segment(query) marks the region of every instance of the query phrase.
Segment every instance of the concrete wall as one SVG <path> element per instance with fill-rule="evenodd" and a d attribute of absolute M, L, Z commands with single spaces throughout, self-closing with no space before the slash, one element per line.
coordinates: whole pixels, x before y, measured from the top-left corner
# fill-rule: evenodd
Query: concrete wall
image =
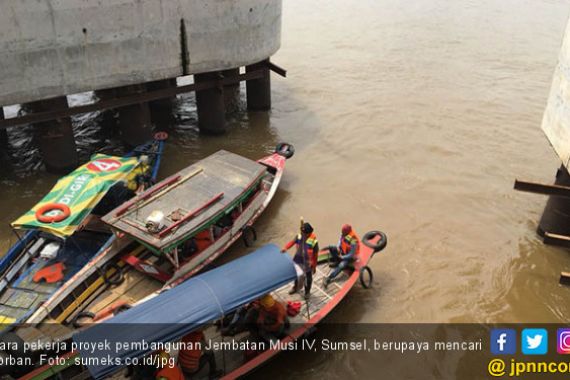
<path fill-rule="evenodd" d="M 550 93 L 543 117 L 542 124 L 542 128 L 552 146 L 566 168 L 570 169 L 570 22 L 567 23 L 565 34 L 559 55 L 559 60 L 554 72 Z"/>
<path fill-rule="evenodd" d="M 176 77 L 181 75 L 232 68 L 256 62 L 273 55 L 280 46 L 282 0 L 0 0 L 0 105 L 16 104 L 55 96 Z M 185 24 L 186 36 L 181 31 L 181 19 Z M 188 59 L 182 58 L 184 50 Z"/>

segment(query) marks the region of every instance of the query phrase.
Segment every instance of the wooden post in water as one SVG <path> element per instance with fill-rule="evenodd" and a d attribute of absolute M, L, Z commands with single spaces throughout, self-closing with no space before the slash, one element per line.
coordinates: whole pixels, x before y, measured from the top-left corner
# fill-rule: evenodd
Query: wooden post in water
<path fill-rule="evenodd" d="M 240 81 L 235 83 L 229 84 L 224 85 L 224 96 L 225 110 L 227 114 L 235 113 L 239 110 L 240 100 Z M 234 68 L 236 69 L 231 69 L 222 71 L 222 75 L 226 78 L 231 78 L 239 76 L 239 68 Z"/>
<path fill-rule="evenodd" d="M 196 101 L 198 117 L 198 124 L 201 133 L 215 135 L 226 133 L 224 94 L 224 88 L 220 81 L 220 86 L 202 90 L 196 92 Z M 221 72 L 208 72 L 210 73 L 195 74 L 194 79 L 195 83 L 200 83 L 213 81 L 221 79 Z"/>
<path fill-rule="evenodd" d="M 548 199 L 536 232 L 541 236 L 544 237 L 546 232 L 554 234 L 570 236 L 570 198 L 552 195 Z M 555 185 L 570 186 L 570 175 L 565 167 L 561 165 L 556 174 Z"/>
<path fill-rule="evenodd" d="M 248 110 L 261 111 L 265 111 L 271 109 L 271 96 L 270 73 L 268 67 L 269 59 L 265 60 L 248 66 L 246 66 L 246 72 L 256 71 L 254 70 L 264 69 L 265 74 L 264 77 L 257 79 L 251 79 L 246 81 L 247 106 Z"/>
<path fill-rule="evenodd" d="M 119 124 L 121 136 L 123 141 L 127 146 L 132 147 L 142 144 L 152 139 L 152 127 L 149 107 L 148 103 L 140 103 L 138 104 L 130 105 L 119 109 Z M 140 84 L 121 87 L 116 89 L 116 95 L 119 97 L 141 92 L 146 91 L 146 87 Z"/>
<path fill-rule="evenodd" d="M 0 129 L 0 150 L 5 151 L 7 147 L 8 141 L 7 130 L 5 129 Z M 5 118 L 4 113 L 3 107 L 0 106 L 0 120 L 2 120 Z"/>
<path fill-rule="evenodd" d="M 152 123 L 155 125 L 165 126 L 165 129 L 174 124 L 175 120 L 174 113 L 174 107 L 176 98 L 175 96 L 171 98 L 165 98 L 149 102 L 150 112 Z M 146 83 L 146 89 L 149 91 L 153 91 L 177 87 L 176 77 L 172 79 L 169 79 L 151 82 Z"/>
<path fill-rule="evenodd" d="M 38 147 L 44 163 L 48 171 L 59 174 L 69 172 L 78 166 L 78 156 L 70 117 L 63 117 L 50 121 L 42 122 L 34 124 L 34 140 Z M 24 104 L 23 107 L 31 112 L 40 112 L 62 110 L 68 107 L 67 97 L 60 97 L 42 100 Z"/>

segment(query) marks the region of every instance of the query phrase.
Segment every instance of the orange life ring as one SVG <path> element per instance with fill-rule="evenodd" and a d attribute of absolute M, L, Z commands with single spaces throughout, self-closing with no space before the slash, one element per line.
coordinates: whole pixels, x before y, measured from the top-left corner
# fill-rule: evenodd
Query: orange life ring
<path fill-rule="evenodd" d="M 160 132 L 156 132 L 153 137 L 154 139 L 159 141 L 163 141 L 168 139 L 168 133 L 164 131 L 158 131 Z"/>
<path fill-rule="evenodd" d="M 66 205 L 61 203 L 48 203 L 38 209 L 35 214 L 36 219 L 40 222 L 45 223 L 55 223 L 60 222 L 64 220 L 69 217 L 71 212 L 70 208 Z M 61 213 L 51 216 L 45 215 L 49 212 L 53 211 L 58 209 Z"/>

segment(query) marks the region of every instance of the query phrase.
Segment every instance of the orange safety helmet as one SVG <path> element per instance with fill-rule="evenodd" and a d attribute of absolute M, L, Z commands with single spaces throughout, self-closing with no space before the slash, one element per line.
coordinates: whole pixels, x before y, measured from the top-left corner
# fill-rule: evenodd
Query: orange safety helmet
<path fill-rule="evenodd" d="M 275 300 L 274 299 L 270 294 L 267 294 L 260 298 L 260 302 L 261 306 L 265 309 L 270 309 L 275 304 Z"/>
<path fill-rule="evenodd" d="M 348 234 L 352 231 L 352 226 L 349 224 L 344 224 L 341 229 L 341 232 L 343 236 L 347 235 Z"/>

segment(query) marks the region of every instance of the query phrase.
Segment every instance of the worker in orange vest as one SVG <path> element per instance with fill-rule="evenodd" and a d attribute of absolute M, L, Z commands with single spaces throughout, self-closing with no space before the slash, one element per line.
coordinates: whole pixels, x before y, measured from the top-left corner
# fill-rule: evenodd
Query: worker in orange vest
<path fill-rule="evenodd" d="M 267 294 L 260 299 L 256 324 L 258 330 L 258 334 L 263 338 L 268 341 L 274 338 L 281 338 L 284 334 L 288 324 L 288 319 L 286 310 L 282 303 L 275 300 L 270 294 Z"/>
<path fill-rule="evenodd" d="M 356 260 L 359 253 L 360 245 L 360 240 L 352 228 L 352 226 L 348 224 L 344 224 L 341 229 L 341 234 L 339 242 L 337 246 L 332 246 L 326 247 L 329 251 L 332 263 L 329 265 L 334 268 L 335 268 L 324 281 L 324 286 L 327 287 L 330 282 L 343 270 L 346 268 Z"/>
<path fill-rule="evenodd" d="M 175 363 L 171 363 L 170 356 L 166 351 L 162 351 L 158 353 L 158 369 L 155 375 L 155 380 L 185 380 L 184 375 L 179 365 Z"/>
<path fill-rule="evenodd" d="M 302 270 L 305 275 L 305 298 L 309 298 L 312 284 L 312 274 L 316 271 L 317 259 L 319 249 L 317 237 L 311 224 L 305 222 L 301 224 L 300 233 L 283 247 L 281 251 L 283 253 L 290 249 L 294 244 L 296 247 L 296 252 L 293 260 Z M 289 294 L 293 294 L 297 292 L 301 285 L 297 279 Z"/>
<path fill-rule="evenodd" d="M 181 256 L 183 259 L 187 259 L 196 254 L 201 252 L 207 248 L 212 244 L 210 229 L 205 229 L 186 241 L 183 245 L 181 252 Z"/>
<path fill-rule="evenodd" d="M 210 378 L 219 376 L 219 372 L 216 369 L 216 363 L 214 353 L 213 351 L 203 349 L 206 345 L 204 333 L 200 330 L 196 330 L 184 336 L 181 340 L 185 347 L 182 347 L 179 352 L 178 361 L 184 373 L 189 376 L 196 374 L 199 371 L 208 363 L 209 365 L 209 372 Z"/>

